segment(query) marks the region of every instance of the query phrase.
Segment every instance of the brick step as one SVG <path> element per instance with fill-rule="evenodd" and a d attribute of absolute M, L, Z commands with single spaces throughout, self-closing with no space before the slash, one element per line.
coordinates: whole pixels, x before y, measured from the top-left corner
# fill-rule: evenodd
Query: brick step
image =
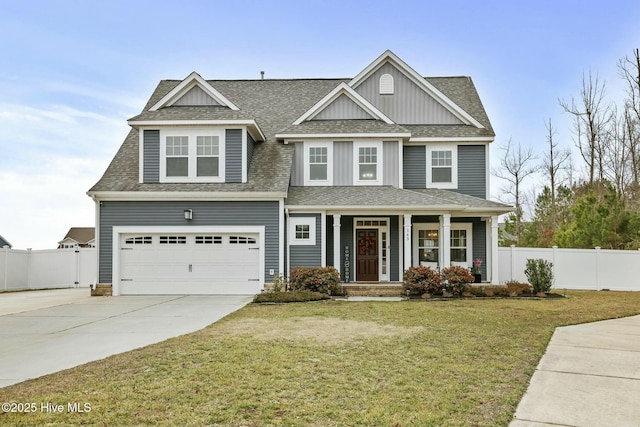
<path fill-rule="evenodd" d="M 346 295 L 351 296 L 403 296 L 403 289 L 401 284 L 394 283 L 392 284 L 365 284 L 360 283 L 356 284 L 343 284 L 342 286 Z"/>
<path fill-rule="evenodd" d="M 112 296 L 112 284 L 96 284 L 96 288 L 95 289 L 91 288 L 91 296 Z"/>

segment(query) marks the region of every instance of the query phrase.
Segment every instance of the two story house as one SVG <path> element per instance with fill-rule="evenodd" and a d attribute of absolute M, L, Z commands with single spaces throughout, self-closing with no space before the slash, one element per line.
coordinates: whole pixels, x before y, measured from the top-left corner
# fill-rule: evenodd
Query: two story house
<path fill-rule="evenodd" d="M 343 281 L 371 284 L 401 282 L 403 271 L 415 264 L 440 268 L 452 265 L 472 266 L 473 259 L 482 259 L 482 280 L 498 283 L 498 215 L 511 211 L 511 207 L 489 200 L 489 146 L 495 134 L 470 77 L 423 77 L 390 51 L 386 51 L 352 79 L 306 79 L 206 80 L 194 72 L 182 80 L 161 80 L 142 112 L 128 121 L 132 129 L 101 179 L 88 193 L 96 202 L 96 237 L 99 255 L 98 283 L 111 284 L 113 295 L 136 294 L 255 294 L 278 275 L 298 266 L 333 266 L 339 270 Z"/>

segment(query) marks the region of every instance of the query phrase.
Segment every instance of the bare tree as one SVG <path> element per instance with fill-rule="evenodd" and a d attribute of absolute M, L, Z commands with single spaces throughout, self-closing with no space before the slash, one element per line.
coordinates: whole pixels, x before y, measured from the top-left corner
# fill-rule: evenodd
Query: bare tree
<path fill-rule="evenodd" d="M 626 131 L 632 178 L 632 182 L 637 189 L 640 179 L 640 80 L 640 53 L 638 48 L 634 49 L 632 59 L 627 56 L 618 61 L 618 75 L 625 81 L 626 85 L 627 98 L 625 103 L 624 120 Z"/>
<path fill-rule="evenodd" d="M 623 194 L 629 181 L 629 171 L 630 167 L 629 160 L 629 146 L 627 128 L 625 121 L 626 114 L 619 115 L 616 106 L 613 106 L 611 110 L 611 118 L 609 130 L 603 137 L 603 142 L 607 149 L 604 154 L 602 163 L 604 168 L 603 175 L 609 182 L 613 183 L 619 194 Z"/>
<path fill-rule="evenodd" d="M 606 86 L 605 82 L 600 83 L 598 76 L 593 76 L 590 71 L 587 76 L 583 74 L 579 100 L 571 99 L 571 104 L 561 99 L 559 102 L 564 111 L 574 116 L 574 123 L 575 141 L 578 148 L 589 169 L 589 181 L 591 185 L 596 178 L 602 179 L 604 171 L 603 165 L 605 153 L 607 148 L 603 140 L 610 118 L 609 107 L 605 104 Z"/>
<path fill-rule="evenodd" d="M 548 176 L 550 183 L 551 197 L 552 211 L 555 211 L 556 189 L 559 184 L 559 173 L 564 167 L 563 165 L 571 155 L 570 150 L 566 149 L 560 149 L 558 146 L 558 142 L 554 140 L 554 137 L 557 133 L 552 124 L 551 118 L 549 118 L 548 122 L 544 122 L 547 132 L 546 138 L 548 146 L 548 150 L 543 157 L 541 170 Z"/>
<path fill-rule="evenodd" d="M 521 224 L 523 215 L 522 200 L 523 202 L 522 184 L 525 179 L 530 175 L 537 172 L 538 168 L 532 163 L 536 158 L 531 147 L 525 149 L 520 145 L 514 146 L 510 138 L 506 146 L 499 149 L 504 152 L 500 160 L 501 169 L 492 171 L 494 175 L 506 181 L 506 185 L 502 187 L 502 193 L 511 196 L 515 202 L 516 213 L 515 218 L 515 229 L 516 243 L 519 243 L 522 233 L 522 228 Z"/>

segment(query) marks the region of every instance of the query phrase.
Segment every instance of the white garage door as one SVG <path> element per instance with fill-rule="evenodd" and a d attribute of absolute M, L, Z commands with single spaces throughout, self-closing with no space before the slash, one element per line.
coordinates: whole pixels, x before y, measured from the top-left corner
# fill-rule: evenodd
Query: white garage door
<path fill-rule="evenodd" d="M 226 233 L 189 234 L 185 233 L 165 233 L 141 234 L 120 234 L 120 295 L 151 294 L 252 294 L 259 293 L 262 287 L 260 281 L 260 251 L 258 234 Z"/>

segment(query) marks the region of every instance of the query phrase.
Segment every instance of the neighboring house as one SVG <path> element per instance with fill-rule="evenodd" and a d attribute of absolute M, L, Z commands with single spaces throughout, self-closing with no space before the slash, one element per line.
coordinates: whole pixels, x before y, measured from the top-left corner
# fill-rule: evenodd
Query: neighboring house
<path fill-rule="evenodd" d="M 205 80 L 195 72 L 183 80 L 161 80 L 142 112 L 128 121 L 131 130 L 100 181 L 87 193 L 96 201 L 99 257 L 99 283 L 113 284 L 113 294 L 251 294 L 259 292 L 279 274 L 299 266 L 335 266 L 345 282 L 400 282 L 407 267 L 420 264 L 441 267 L 457 264 L 471 266 L 474 258 L 483 259 L 483 279 L 497 284 L 498 217 L 512 208 L 489 200 L 489 145 L 494 139 L 494 132 L 470 77 L 423 77 L 388 50 L 354 77 L 345 79 Z"/>
<path fill-rule="evenodd" d="M 4 238 L 0 235 L 0 248 L 7 246 L 10 248 L 12 248 L 12 245 Z"/>
<path fill-rule="evenodd" d="M 79 247 L 86 248 L 91 248 L 96 247 L 95 238 L 95 227 L 71 227 L 62 241 L 58 242 L 58 249 Z"/>

